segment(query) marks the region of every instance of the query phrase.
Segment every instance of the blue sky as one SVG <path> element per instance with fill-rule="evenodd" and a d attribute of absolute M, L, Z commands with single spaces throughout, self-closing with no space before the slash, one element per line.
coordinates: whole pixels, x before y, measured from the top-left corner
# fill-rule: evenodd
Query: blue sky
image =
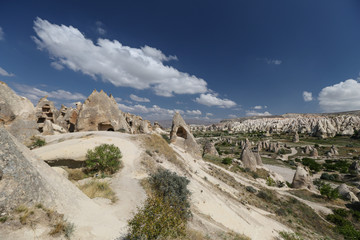
<path fill-rule="evenodd" d="M 45 94 L 58 105 L 62 103 L 68 105 L 83 100 L 95 89 L 111 93 L 118 101 L 120 109 L 140 115 L 148 119 L 169 119 L 176 109 L 187 118 L 214 119 L 258 115 L 274 115 L 292 112 L 307 113 L 360 110 L 360 85 L 358 81 L 360 69 L 360 1 L 317 0 L 290 1 L 286 0 L 216 1 L 134 1 L 55 1 L 23 1 L 0 1 L 0 80 L 5 82 L 21 95 L 28 97 L 35 103 Z"/>

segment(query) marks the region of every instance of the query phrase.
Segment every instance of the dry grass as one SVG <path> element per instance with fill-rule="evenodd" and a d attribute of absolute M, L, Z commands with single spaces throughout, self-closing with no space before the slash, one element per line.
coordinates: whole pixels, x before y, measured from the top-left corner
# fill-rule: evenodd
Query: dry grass
<path fill-rule="evenodd" d="M 88 177 L 89 176 L 85 174 L 82 169 L 75 169 L 65 168 L 65 169 L 68 173 L 68 179 L 71 180 L 78 181 Z"/>
<path fill-rule="evenodd" d="M 89 182 L 84 184 L 84 185 L 79 186 L 79 189 L 85 193 L 88 197 L 92 199 L 92 198 L 99 197 L 110 199 L 113 203 L 116 202 L 117 198 L 115 194 L 111 188 L 110 189 L 109 183 L 105 182 L 101 182 L 97 180 L 93 180 Z"/>
<path fill-rule="evenodd" d="M 151 152 L 154 152 L 165 157 L 166 159 L 182 169 L 184 169 L 184 163 L 178 159 L 175 152 L 164 139 L 160 136 L 155 134 L 150 134 L 152 135 L 144 135 L 142 141 L 144 145 L 145 149 L 146 149 Z"/>

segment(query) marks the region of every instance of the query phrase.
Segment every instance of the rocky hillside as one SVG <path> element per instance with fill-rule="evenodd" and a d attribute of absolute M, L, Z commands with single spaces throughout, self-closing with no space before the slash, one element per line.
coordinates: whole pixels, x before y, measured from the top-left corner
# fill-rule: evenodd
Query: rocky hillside
<path fill-rule="evenodd" d="M 293 133 L 295 132 L 304 133 L 322 138 L 333 137 L 336 135 L 353 135 L 355 130 L 360 129 L 360 111 L 353 111 L 355 112 L 350 112 L 327 114 L 286 114 L 278 116 L 264 117 L 241 118 L 224 120 L 217 124 L 209 126 L 192 126 L 192 130 L 209 131 L 230 131 L 243 133 L 252 132 L 286 133 Z"/>

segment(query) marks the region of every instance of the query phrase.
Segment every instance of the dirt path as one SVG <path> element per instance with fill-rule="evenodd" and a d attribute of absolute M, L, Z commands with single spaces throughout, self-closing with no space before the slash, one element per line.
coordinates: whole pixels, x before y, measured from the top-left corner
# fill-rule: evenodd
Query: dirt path
<path fill-rule="evenodd" d="M 283 156 L 278 158 L 283 161 L 287 161 L 289 157 L 294 155 L 297 154 L 297 149 L 296 151 L 295 147 L 291 147 L 291 153 L 282 155 Z"/>

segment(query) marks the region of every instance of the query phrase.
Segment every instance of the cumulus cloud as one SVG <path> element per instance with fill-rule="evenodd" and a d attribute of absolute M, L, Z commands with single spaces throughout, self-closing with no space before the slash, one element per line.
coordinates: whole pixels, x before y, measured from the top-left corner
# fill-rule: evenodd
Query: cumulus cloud
<path fill-rule="evenodd" d="M 4 33 L 2 27 L 0 27 L 0 41 L 3 40 L 4 40 Z"/>
<path fill-rule="evenodd" d="M 353 79 L 349 79 L 345 81 L 323 88 L 320 92 L 318 98 L 320 107 L 323 111 L 330 112 L 335 112 L 356 110 L 360 110 L 360 83 Z"/>
<path fill-rule="evenodd" d="M 236 104 L 234 101 L 227 99 L 222 99 L 218 98 L 216 94 L 212 93 L 209 93 L 205 94 L 201 94 L 200 97 L 199 97 L 194 100 L 198 103 L 208 106 L 217 106 L 221 108 L 228 108 L 236 106 Z"/>
<path fill-rule="evenodd" d="M 149 102 L 151 101 L 147 98 L 144 98 L 137 96 L 133 94 L 131 94 L 130 97 L 133 101 L 140 102 Z"/>
<path fill-rule="evenodd" d="M 200 115 L 203 113 L 199 110 L 188 110 L 187 109 L 186 114 L 191 115 Z"/>
<path fill-rule="evenodd" d="M 254 106 L 253 109 L 257 110 L 266 109 L 267 108 L 266 104 L 265 106 L 257 105 L 258 106 Z"/>
<path fill-rule="evenodd" d="M 119 41 L 99 38 L 96 43 L 84 36 L 78 29 L 71 26 L 59 25 L 53 24 L 45 20 L 38 18 L 34 22 L 34 29 L 37 36 L 32 37 L 38 48 L 49 52 L 50 58 L 59 64 L 74 71 L 79 71 L 95 79 L 100 78 L 105 82 L 109 82 L 118 87 L 129 87 L 137 89 L 152 89 L 157 95 L 169 97 L 175 94 L 197 94 L 207 92 L 207 83 L 202 79 L 187 73 L 181 72 L 170 66 L 164 65 L 165 61 L 177 59 L 175 56 L 166 56 L 158 49 L 147 46 L 140 48 L 134 48 L 122 45 Z"/>
<path fill-rule="evenodd" d="M 214 116 L 214 114 L 212 113 L 206 113 L 206 116 Z"/>
<path fill-rule="evenodd" d="M 0 67 L 0 75 L 3 76 L 7 77 L 11 77 L 16 76 L 12 73 L 9 73 L 4 69 Z"/>
<path fill-rule="evenodd" d="M 45 91 L 38 88 L 26 85 L 18 84 L 16 84 L 15 87 L 19 94 L 27 98 L 36 103 L 39 99 L 47 95 L 50 98 L 62 100 L 67 101 L 72 101 L 85 100 L 86 98 L 83 94 L 75 92 L 71 92 L 64 90 L 60 89 L 52 91 Z"/>
<path fill-rule="evenodd" d="M 237 118 L 237 115 L 231 114 L 229 114 L 228 117 L 233 118 Z"/>
<path fill-rule="evenodd" d="M 246 116 L 271 116 L 272 114 L 267 111 L 263 112 L 258 112 L 251 110 L 250 111 L 246 111 Z"/>
<path fill-rule="evenodd" d="M 96 24 L 96 30 L 100 35 L 104 35 L 106 34 L 106 30 L 104 28 L 104 24 L 100 21 L 98 21 L 94 24 Z"/>
<path fill-rule="evenodd" d="M 304 91 L 303 94 L 303 98 L 305 102 L 308 102 L 313 100 L 312 92 L 310 92 Z"/>

